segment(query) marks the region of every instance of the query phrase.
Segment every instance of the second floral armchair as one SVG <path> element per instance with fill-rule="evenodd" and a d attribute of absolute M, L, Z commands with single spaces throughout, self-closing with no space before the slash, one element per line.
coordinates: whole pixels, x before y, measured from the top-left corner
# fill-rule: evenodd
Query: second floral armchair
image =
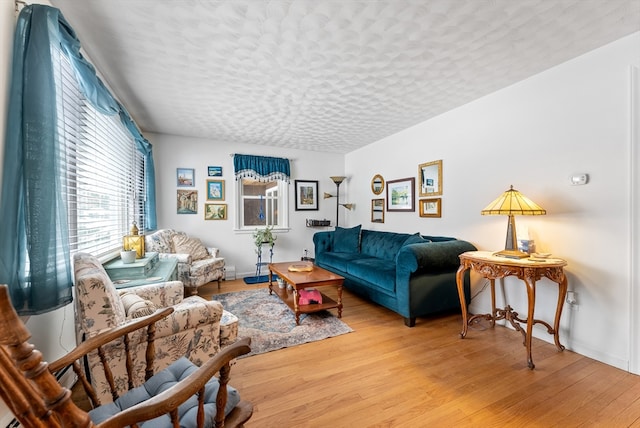
<path fill-rule="evenodd" d="M 197 288 L 212 281 L 217 281 L 220 288 L 220 281 L 224 275 L 225 259 L 219 256 L 219 248 L 205 247 L 198 238 L 191 237 L 183 232 L 179 232 L 172 229 L 160 229 L 144 237 L 146 251 L 157 252 L 161 258 L 176 258 L 178 262 L 178 278 L 184 285 L 189 294 L 197 294 Z"/>

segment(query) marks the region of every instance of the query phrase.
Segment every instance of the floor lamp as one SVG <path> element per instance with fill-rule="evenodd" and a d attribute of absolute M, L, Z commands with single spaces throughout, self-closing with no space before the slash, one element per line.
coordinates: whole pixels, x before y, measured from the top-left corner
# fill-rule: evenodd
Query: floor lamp
<path fill-rule="evenodd" d="M 347 178 L 343 176 L 331 176 L 332 181 L 336 184 L 336 195 L 332 195 L 329 193 L 324 192 L 324 200 L 332 197 L 336 197 L 337 201 L 336 210 L 336 221 L 335 226 L 338 227 L 339 211 L 339 206 L 341 205 L 345 207 L 346 209 L 350 210 L 354 208 L 354 204 L 340 204 L 339 199 L 339 190 L 340 184 Z"/>

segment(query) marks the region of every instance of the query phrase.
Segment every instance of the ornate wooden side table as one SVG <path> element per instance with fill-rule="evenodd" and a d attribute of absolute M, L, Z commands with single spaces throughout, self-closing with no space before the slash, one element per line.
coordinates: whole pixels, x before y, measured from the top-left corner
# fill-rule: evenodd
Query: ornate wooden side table
<path fill-rule="evenodd" d="M 537 323 L 544 325 L 548 333 L 553 335 L 556 347 L 560 352 L 566 348 L 560 344 L 559 335 L 559 328 L 561 315 L 567 292 L 567 281 L 563 268 L 568 263 L 564 260 L 555 258 L 543 259 L 511 259 L 503 257 L 494 256 L 492 252 L 482 251 L 470 251 L 460 255 L 461 263 L 456 276 L 458 292 L 462 309 L 463 325 L 460 337 L 464 338 L 468 332 L 468 327 L 475 319 L 482 318 L 489 320 L 492 328 L 497 320 L 506 319 L 518 331 L 522 333 L 527 354 L 528 366 L 532 370 L 535 366 L 532 359 L 531 345 L 533 326 Z M 464 274 L 469 268 L 490 280 L 492 314 L 479 314 L 469 317 L 464 292 Z M 528 310 L 526 319 L 521 318 L 508 304 L 504 309 L 496 308 L 495 299 L 495 279 L 503 278 L 509 276 L 516 276 L 524 282 L 527 290 Z M 555 318 L 553 328 L 549 323 L 534 318 L 535 304 L 536 281 L 545 277 L 558 284 L 559 287 Z M 520 324 L 526 324 L 526 331 L 523 330 Z"/>

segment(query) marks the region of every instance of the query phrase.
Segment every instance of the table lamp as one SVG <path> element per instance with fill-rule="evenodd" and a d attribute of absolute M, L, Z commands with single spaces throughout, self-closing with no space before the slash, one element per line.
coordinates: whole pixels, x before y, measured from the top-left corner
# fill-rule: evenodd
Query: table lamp
<path fill-rule="evenodd" d="M 497 252 L 493 255 L 517 259 L 529 257 L 529 254 L 518 250 L 517 241 L 515 219 L 514 215 L 545 215 L 546 211 L 511 186 L 510 189 L 506 191 L 499 197 L 489 204 L 486 208 L 481 211 L 482 215 L 509 215 L 505 247 L 503 251 Z"/>
<path fill-rule="evenodd" d="M 136 250 L 136 258 L 144 258 L 145 254 L 145 238 L 143 234 L 139 234 L 139 229 L 138 229 L 135 221 L 134 221 L 131 228 L 129 235 L 125 235 L 123 238 L 123 250 Z"/>
<path fill-rule="evenodd" d="M 336 188 L 337 188 L 335 197 L 337 198 L 336 217 L 336 227 L 338 226 L 338 222 L 339 208 L 340 205 L 344 206 L 347 210 L 351 210 L 354 206 L 354 204 L 339 204 L 339 190 L 340 184 L 347 178 L 343 176 L 331 176 L 332 181 L 336 184 Z M 325 192 L 324 195 L 324 199 L 330 198 L 335 196 L 329 193 Z"/>

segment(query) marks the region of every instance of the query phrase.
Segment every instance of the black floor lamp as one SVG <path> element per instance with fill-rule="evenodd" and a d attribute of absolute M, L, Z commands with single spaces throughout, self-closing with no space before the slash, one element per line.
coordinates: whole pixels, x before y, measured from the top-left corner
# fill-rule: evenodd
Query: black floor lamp
<path fill-rule="evenodd" d="M 341 205 L 345 207 L 346 209 L 350 210 L 354 208 L 354 204 L 350 204 L 348 203 L 344 204 L 340 204 L 339 199 L 339 190 L 340 184 L 347 178 L 343 176 L 331 176 L 332 181 L 336 184 L 336 196 L 329 193 L 324 192 L 324 199 L 330 198 L 335 196 L 337 200 L 336 211 L 336 221 L 335 226 L 338 227 L 339 213 L 339 206 Z"/>

